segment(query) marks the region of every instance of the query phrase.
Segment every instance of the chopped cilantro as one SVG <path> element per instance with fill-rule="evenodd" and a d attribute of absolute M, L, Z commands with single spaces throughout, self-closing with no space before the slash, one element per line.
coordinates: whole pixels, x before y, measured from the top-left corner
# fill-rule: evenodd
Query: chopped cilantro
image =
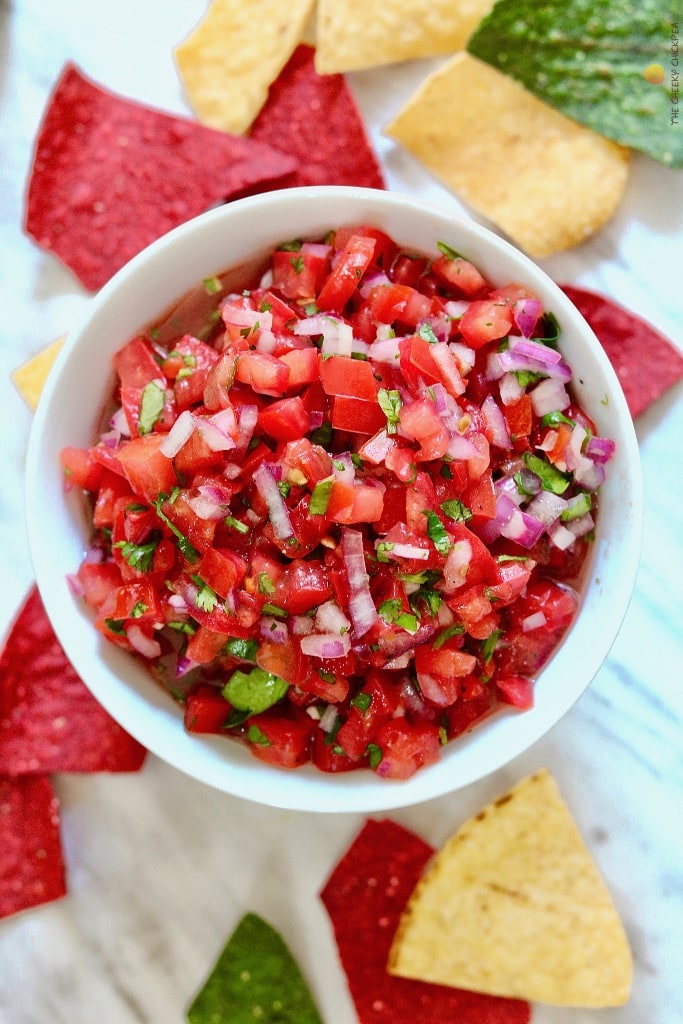
<path fill-rule="evenodd" d="M 293 257 L 290 262 L 294 270 L 297 275 L 303 271 L 304 267 L 304 259 L 300 254 L 299 256 Z"/>
<path fill-rule="evenodd" d="M 198 575 L 192 574 L 191 578 L 198 588 L 198 591 L 195 600 L 197 608 L 208 613 L 213 611 L 218 603 L 218 597 L 214 590 Z"/>
<path fill-rule="evenodd" d="M 311 442 L 325 448 L 330 444 L 332 437 L 332 425 L 330 421 L 325 421 L 318 427 L 313 430 L 309 435 Z"/>
<path fill-rule="evenodd" d="M 445 555 L 449 552 L 451 545 L 451 540 L 437 513 L 431 510 L 424 510 L 424 514 L 427 518 L 427 532 L 435 547 L 438 552 Z"/>
<path fill-rule="evenodd" d="M 457 635 L 462 635 L 465 631 L 465 626 L 461 623 L 455 623 L 440 632 L 432 643 L 432 647 L 436 650 L 440 649 L 448 640 Z"/>
<path fill-rule="evenodd" d="M 154 380 L 146 384 L 142 391 L 140 411 L 138 418 L 138 430 L 140 435 L 148 434 L 152 431 L 163 411 L 166 397 L 165 389 Z"/>
<path fill-rule="evenodd" d="M 540 479 L 542 489 L 561 496 L 570 485 L 570 478 L 545 459 L 531 452 L 527 451 L 521 454 L 526 467 Z"/>
<path fill-rule="evenodd" d="M 130 618 L 141 618 L 145 613 L 148 609 L 148 605 L 142 601 L 138 601 L 133 607 L 130 612 Z"/>
<path fill-rule="evenodd" d="M 419 327 L 417 333 L 420 338 L 426 341 L 430 344 L 438 344 L 438 339 L 433 329 L 427 322 L 422 322 Z"/>
<path fill-rule="evenodd" d="M 249 742 L 261 746 L 270 746 L 271 742 L 262 730 L 257 725 L 251 724 L 247 731 L 247 737 Z"/>
<path fill-rule="evenodd" d="M 503 630 L 499 629 L 495 629 L 488 637 L 481 641 L 481 656 L 485 664 L 491 659 L 499 641 L 503 635 Z"/>
<path fill-rule="evenodd" d="M 405 610 L 402 603 L 399 599 L 388 599 L 379 606 L 378 611 L 383 620 L 390 624 L 395 624 L 404 629 L 410 633 L 416 633 L 419 627 L 418 618 L 414 613 L 410 613 Z"/>
<path fill-rule="evenodd" d="M 442 241 L 437 241 L 437 247 L 439 250 L 447 259 L 452 260 L 465 258 L 461 254 L 446 243 Z"/>
<path fill-rule="evenodd" d="M 273 595 L 276 589 L 275 585 L 267 572 L 261 572 L 258 576 L 257 586 L 259 593 L 269 596 Z"/>
<path fill-rule="evenodd" d="M 447 516 L 457 522 L 465 523 L 472 518 L 473 513 L 465 504 L 458 499 L 449 499 L 441 503 L 441 509 Z"/>
<path fill-rule="evenodd" d="M 309 511 L 311 515 L 325 515 L 330 499 L 334 483 L 334 477 L 330 476 L 316 483 L 310 497 Z"/>
<path fill-rule="evenodd" d="M 267 602 L 262 605 L 262 610 L 264 614 L 271 616 L 275 618 L 286 619 L 287 617 L 287 613 L 284 609 Z"/>
<path fill-rule="evenodd" d="M 555 410 L 544 415 L 541 419 L 541 427 L 556 427 L 561 423 L 574 427 L 575 422 L 566 416 L 559 410 Z"/>
<path fill-rule="evenodd" d="M 251 714 L 259 714 L 266 710 L 282 699 L 288 691 L 289 684 L 279 676 L 268 672 L 258 667 L 254 667 L 247 673 L 240 669 L 234 672 L 223 688 L 222 693 L 226 700 L 237 710 L 247 711 Z"/>
<path fill-rule="evenodd" d="M 235 530 L 241 534 L 245 535 L 249 533 L 250 528 L 248 524 L 235 518 L 232 516 L 227 516 L 224 521 L 225 525 Z"/>
<path fill-rule="evenodd" d="M 372 696 L 369 692 L 359 691 L 350 702 L 351 706 L 356 707 L 363 715 L 369 709 L 372 703 Z"/>
<path fill-rule="evenodd" d="M 117 635 L 124 636 L 126 635 L 124 620 L 111 618 L 105 618 L 104 621 L 106 627 L 113 633 Z"/>
<path fill-rule="evenodd" d="M 302 247 L 302 241 L 298 239 L 295 239 L 288 242 L 282 243 L 277 247 L 278 251 L 293 252 L 299 252 Z"/>
<path fill-rule="evenodd" d="M 222 290 L 222 284 L 220 278 L 216 276 L 203 279 L 203 285 L 206 292 L 210 295 L 216 294 Z"/>
<path fill-rule="evenodd" d="M 163 493 L 159 494 L 155 503 L 155 508 L 158 516 L 168 527 L 177 539 L 179 549 L 188 562 L 193 563 L 197 561 L 199 557 L 199 553 L 194 547 L 189 540 L 175 525 L 162 510 L 161 507 L 164 501 L 168 500 L 172 505 L 180 493 L 180 488 L 175 488 L 171 495 L 167 495 Z"/>
<path fill-rule="evenodd" d="M 226 654 L 245 661 L 254 661 L 258 650 L 258 644 L 255 639 L 251 639 L 232 637 L 227 640 L 223 649 Z"/>
<path fill-rule="evenodd" d="M 397 425 L 399 422 L 399 415 L 402 404 L 402 399 L 398 390 L 388 390 L 384 388 L 380 388 L 377 396 L 379 404 L 387 419 L 387 433 L 391 434 L 397 432 Z"/>
<path fill-rule="evenodd" d="M 115 543 L 114 547 L 120 549 L 123 558 L 131 568 L 143 573 L 149 573 L 153 566 L 154 554 L 158 545 L 158 540 L 152 540 L 144 544 L 136 544 L 130 541 L 120 541 Z"/>
<path fill-rule="evenodd" d="M 368 757 L 369 765 L 371 769 L 376 769 L 379 765 L 383 756 L 381 748 L 376 743 L 371 743 L 367 745 L 365 752 Z"/>
<path fill-rule="evenodd" d="M 387 556 L 387 552 L 391 552 L 395 545 L 390 542 L 382 541 L 377 544 L 376 551 L 376 557 L 379 562 L 389 562 L 390 560 Z"/>

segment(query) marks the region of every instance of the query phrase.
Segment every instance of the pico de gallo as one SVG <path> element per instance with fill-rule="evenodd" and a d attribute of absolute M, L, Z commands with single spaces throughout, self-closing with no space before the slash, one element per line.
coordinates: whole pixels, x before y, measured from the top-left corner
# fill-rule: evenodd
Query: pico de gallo
<path fill-rule="evenodd" d="M 404 779 L 438 758 L 440 748 L 504 705 L 523 710 L 533 705 L 534 681 L 572 623 L 594 528 L 599 492 L 614 447 L 576 402 L 556 318 L 524 284 L 494 285 L 464 256 L 443 242 L 432 256 L 411 252 L 373 226 L 334 229 L 324 239 L 287 241 L 272 252 L 254 279 L 235 289 L 233 273 L 205 280 L 165 318 L 124 343 L 113 359 L 116 382 L 104 429 L 92 447 L 62 450 L 66 483 L 88 493 L 94 538 L 70 584 L 96 613 L 96 627 L 108 641 L 135 654 L 183 708 L 185 726 L 192 733 L 216 733 L 248 744 L 256 758 L 289 769 L 309 762 L 326 773 L 368 768 L 387 778 Z"/>

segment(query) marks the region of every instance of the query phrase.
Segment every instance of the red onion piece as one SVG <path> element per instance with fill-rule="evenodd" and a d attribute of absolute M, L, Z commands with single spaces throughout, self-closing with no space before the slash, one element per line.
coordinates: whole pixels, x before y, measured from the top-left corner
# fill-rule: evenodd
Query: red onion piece
<path fill-rule="evenodd" d="M 221 317 L 226 325 L 250 328 L 258 328 L 270 331 L 273 325 L 272 314 L 269 310 L 254 310 L 245 308 L 230 300 L 225 300 L 221 306 Z"/>
<path fill-rule="evenodd" d="M 487 395 L 482 404 L 482 410 L 487 428 L 487 433 L 490 441 L 497 447 L 503 449 L 508 449 L 512 447 L 512 443 L 506 421 L 502 412 L 492 395 Z"/>
<path fill-rule="evenodd" d="M 527 338 L 531 336 L 536 326 L 542 310 L 542 303 L 536 299 L 521 299 L 516 302 L 513 311 L 514 320 L 522 335 Z"/>
<path fill-rule="evenodd" d="M 529 393 L 535 415 L 540 418 L 551 412 L 562 411 L 570 405 L 571 401 L 563 382 L 557 378 L 546 378 L 534 386 Z"/>
<path fill-rule="evenodd" d="M 181 449 L 191 436 L 195 428 L 195 422 L 194 417 L 190 410 L 186 408 L 176 420 L 171 429 L 159 446 L 159 451 L 168 458 L 173 458 Z"/>
<path fill-rule="evenodd" d="M 334 659 L 344 657 L 350 651 L 351 643 L 348 633 L 341 637 L 337 634 L 313 633 L 301 638 L 301 649 L 304 654 L 323 659 Z"/>
<path fill-rule="evenodd" d="M 161 648 L 158 641 L 149 637 L 144 633 L 139 625 L 132 623 L 126 628 L 126 634 L 129 641 L 136 652 L 146 658 L 151 659 L 158 658 L 161 654 Z"/>
<path fill-rule="evenodd" d="M 356 635 L 359 638 L 369 631 L 379 618 L 370 591 L 363 544 L 363 535 L 358 531 L 347 528 L 343 531 L 341 543 L 342 556 L 347 576 L 350 594 L 349 603 L 349 611 Z"/>
<path fill-rule="evenodd" d="M 270 520 L 275 536 L 279 539 L 286 539 L 294 535 L 288 511 L 276 481 L 265 463 L 261 463 L 254 472 L 253 479 L 255 485 L 268 510 Z"/>

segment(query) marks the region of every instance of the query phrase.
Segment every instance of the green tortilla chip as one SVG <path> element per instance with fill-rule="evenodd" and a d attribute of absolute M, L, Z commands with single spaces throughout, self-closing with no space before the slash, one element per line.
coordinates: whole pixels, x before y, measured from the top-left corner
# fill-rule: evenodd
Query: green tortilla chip
<path fill-rule="evenodd" d="M 242 918 L 187 1012 L 188 1024 L 265 1024 L 323 1024 L 300 969 L 280 935 L 265 920 L 250 912 Z"/>
<path fill-rule="evenodd" d="M 541 4 L 528 0 L 499 0 L 468 40 L 467 51 L 507 74 L 569 118 L 618 143 L 643 152 L 669 167 L 683 167 L 683 136 L 678 119 L 679 71 L 673 63 L 672 40 L 678 40 L 669 0 L 652 0 L 645 4 L 625 4 L 607 0 L 550 0 Z"/>

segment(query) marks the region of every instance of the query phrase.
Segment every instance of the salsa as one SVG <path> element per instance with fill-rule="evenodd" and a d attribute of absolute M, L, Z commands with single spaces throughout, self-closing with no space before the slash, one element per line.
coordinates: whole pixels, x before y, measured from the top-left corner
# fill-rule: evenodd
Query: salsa
<path fill-rule="evenodd" d="M 248 744 L 256 758 L 288 769 L 310 762 L 326 773 L 368 768 L 387 778 L 404 779 L 438 758 L 440 748 L 504 705 L 531 708 L 535 679 L 571 625 L 595 524 L 599 489 L 614 448 L 576 402 L 556 318 L 524 284 L 492 285 L 469 260 L 443 242 L 432 256 L 411 252 L 373 226 L 333 230 L 324 238 L 283 243 L 236 287 L 234 271 L 204 281 L 166 317 L 126 342 L 113 358 L 116 382 L 103 431 L 91 448 L 64 448 L 61 458 L 68 484 L 88 492 L 93 542 L 70 583 L 96 613 L 96 628 L 112 643 L 133 653 L 183 707 L 185 727 L 193 733 L 217 733 Z"/>

